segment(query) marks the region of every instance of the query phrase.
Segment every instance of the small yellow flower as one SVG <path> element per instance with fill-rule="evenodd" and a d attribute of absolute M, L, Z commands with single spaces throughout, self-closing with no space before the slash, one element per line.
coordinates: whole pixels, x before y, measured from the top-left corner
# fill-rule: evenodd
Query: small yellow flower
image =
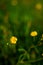
<path fill-rule="evenodd" d="M 13 36 L 10 38 L 10 42 L 13 44 L 16 44 L 17 40 L 17 38 Z"/>
<path fill-rule="evenodd" d="M 42 37 L 43 39 L 43 35 L 42 33 Z"/>
<path fill-rule="evenodd" d="M 37 10 L 41 10 L 42 8 L 42 4 L 38 3 L 39 4 L 35 4 L 37 5 L 35 6 Z"/>
<path fill-rule="evenodd" d="M 35 31 L 33 31 L 33 33 L 32 31 L 30 35 L 33 36 L 33 37 L 38 35 L 39 34 Z"/>
<path fill-rule="evenodd" d="M 43 52 L 42 55 L 43 57 Z"/>
<path fill-rule="evenodd" d="M 16 6 L 18 4 L 17 0 L 12 0 L 11 3 L 12 6 Z"/>
<path fill-rule="evenodd" d="M 42 41 L 43 39 L 43 33 L 41 39 Z"/>

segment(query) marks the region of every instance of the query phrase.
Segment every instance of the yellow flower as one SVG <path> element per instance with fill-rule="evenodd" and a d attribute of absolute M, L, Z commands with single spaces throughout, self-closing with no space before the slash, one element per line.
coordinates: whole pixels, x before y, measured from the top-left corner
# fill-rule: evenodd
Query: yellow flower
<path fill-rule="evenodd" d="M 33 37 L 38 35 L 39 34 L 35 31 L 33 31 L 33 33 L 32 31 L 30 35 L 33 36 Z"/>
<path fill-rule="evenodd" d="M 42 55 L 43 57 L 43 52 Z"/>
<path fill-rule="evenodd" d="M 17 40 L 17 38 L 13 36 L 10 38 L 10 42 L 13 44 L 16 44 Z"/>
<path fill-rule="evenodd" d="M 43 39 L 43 35 L 42 33 L 42 37 Z"/>
<path fill-rule="evenodd" d="M 37 5 L 35 6 L 37 10 L 41 10 L 42 8 L 42 4 L 38 3 L 39 4 L 35 4 Z"/>
<path fill-rule="evenodd" d="M 16 6 L 18 4 L 17 0 L 12 0 L 11 3 L 12 6 Z"/>
<path fill-rule="evenodd" d="M 41 39 L 42 41 L 43 39 L 43 33 Z"/>

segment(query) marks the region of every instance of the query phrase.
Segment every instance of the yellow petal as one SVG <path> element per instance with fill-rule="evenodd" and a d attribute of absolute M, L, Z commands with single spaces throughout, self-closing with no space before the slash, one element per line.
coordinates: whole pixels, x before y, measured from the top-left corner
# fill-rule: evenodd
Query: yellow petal
<path fill-rule="evenodd" d="M 42 8 L 42 4 L 41 3 L 37 3 L 39 4 L 35 4 L 37 5 L 35 6 L 37 10 L 41 10 Z"/>
<path fill-rule="evenodd" d="M 43 52 L 42 55 L 43 57 Z"/>
<path fill-rule="evenodd" d="M 16 6 L 18 2 L 16 1 L 18 0 L 12 0 L 11 3 L 12 6 Z"/>
<path fill-rule="evenodd" d="M 32 36 L 37 36 L 38 33 L 35 31 L 34 31 L 29 34 Z"/>
<path fill-rule="evenodd" d="M 10 42 L 13 44 L 16 44 L 17 40 L 17 38 L 13 36 L 10 38 Z"/>

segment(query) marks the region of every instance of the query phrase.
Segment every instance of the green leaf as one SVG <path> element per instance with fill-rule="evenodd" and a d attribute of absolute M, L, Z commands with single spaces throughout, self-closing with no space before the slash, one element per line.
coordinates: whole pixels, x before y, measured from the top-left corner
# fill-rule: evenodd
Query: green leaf
<path fill-rule="evenodd" d="M 28 62 L 24 62 L 22 63 L 20 62 L 16 65 L 32 65 Z"/>
<path fill-rule="evenodd" d="M 19 52 L 24 51 L 26 50 L 22 48 L 19 48 L 18 51 L 21 51 Z"/>

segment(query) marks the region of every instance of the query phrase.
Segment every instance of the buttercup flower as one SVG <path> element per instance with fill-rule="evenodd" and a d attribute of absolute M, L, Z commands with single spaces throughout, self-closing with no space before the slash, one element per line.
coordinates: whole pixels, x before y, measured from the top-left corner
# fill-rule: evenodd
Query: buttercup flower
<path fill-rule="evenodd" d="M 34 31 L 30 33 L 31 37 L 32 35 L 33 37 L 38 35 L 37 31 Z"/>
<path fill-rule="evenodd" d="M 43 39 L 43 35 L 42 33 L 42 37 Z"/>
<path fill-rule="evenodd" d="M 42 55 L 43 57 L 43 52 Z"/>
<path fill-rule="evenodd" d="M 11 3 L 11 5 L 16 6 L 18 2 L 16 1 L 18 0 L 12 0 Z"/>
<path fill-rule="evenodd" d="M 17 40 L 17 37 L 12 36 L 10 39 L 10 41 L 12 44 L 16 44 Z"/>
<path fill-rule="evenodd" d="M 40 3 L 36 4 L 36 8 L 37 10 L 41 10 L 42 9 L 42 5 L 43 4 Z"/>
<path fill-rule="evenodd" d="M 41 39 L 42 41 L 43 39 L 43 33 Z"/>

